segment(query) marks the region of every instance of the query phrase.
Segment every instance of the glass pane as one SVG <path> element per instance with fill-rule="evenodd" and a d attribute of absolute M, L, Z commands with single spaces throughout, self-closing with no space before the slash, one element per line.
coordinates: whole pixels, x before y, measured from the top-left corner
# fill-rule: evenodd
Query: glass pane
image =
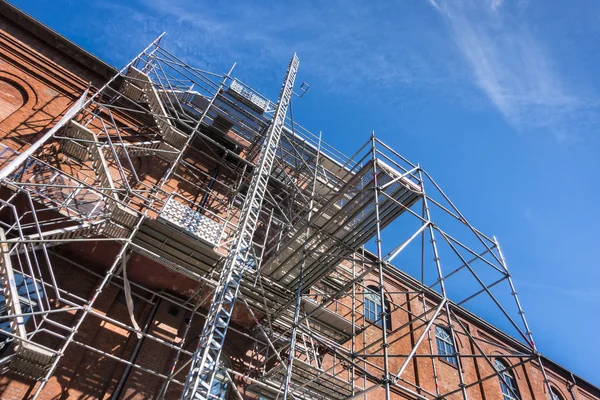
<path fill-rule="evenodd" d="M 369 301 L 373 302 L 373 304 L 381 305 L 380 295 L 373 290 L 369 288 L 367 288 L 365 292 L 365 301 Z"/>

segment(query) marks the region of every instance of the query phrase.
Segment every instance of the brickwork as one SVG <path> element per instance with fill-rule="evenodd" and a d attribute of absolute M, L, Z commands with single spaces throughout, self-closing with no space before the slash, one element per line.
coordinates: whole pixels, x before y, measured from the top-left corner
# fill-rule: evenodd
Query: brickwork
<path fill-rule="evenodd" d="M 116 276 L 100 294 L 92 310 L 62 357 L 55 372 L 38 399 L 142 399 L 157 398 L 171 369 L 178 346 L 188 353 L 193 352 L 204 320 L 183 307 L 186 299 L 194 296 L 203 314 L 209 306 L 211 291 L 206 286 L 140 254 L 134 254 L 127 260 L 127 272 L 131 281 L 148 290 L 134 289 L 134 317 L 141 327 L 147 327 L 148 337 L 141 339 L 123 326 L 132 324 L 123 300 L 122 279 Z M 86 88 L 89 81 L 98 88 L 109 78 L 98 73 L 98 68 L 78 62 L 5 17 L 0 17 L 0 139 L 2 143 L 17 150 L 23 150 L 57 121 Z M 433 331 L 422 343 L 402 376 L 406 385 L 421 395 L 456 390 L 459 386 L 459 370 L 467 382 L 482 381 L 465 389 L 470 400 L 503 400 L 499 381 L 494 370 L 469 338 L 473 336 L 485 354 L 501 357 L 515 344 L 482 321 L 465 314 L 449 321 L 442 312 L 435 321 L 436 325 L 453 326 L 456 332 L 455 344 L 463 358 L 460 367 L 440 358 L 424 357 L 439 353 Z M 388 367 L 394 373 L 401 368 L 407 355 L 415 345 L 426 327 L 421 315 L 431 316 L 438 303 L 432 296 L 415 294 L 414 283 L 389 274 L 385 278 L 384 287 L 390 307 L 391 325 L 388 329 L 389 353 Z M 59 287 L 69 293 L 66 297 L 78 304 L 92 297 L 119 250 L 120 242 L 99 242 L 93 245 L 74 242 L 57 246 L 52 257 L 52 270 Z M 327 308 L 350 321 L 354 317 L 357 332 L 353 350 L 359 355 L 369 355 L 357 363 L 370 374 L 380 378 L 384 361 L 382 356 L 382 327 L 365 319 L 364 294 L 357 294 L 353 300 L 349 294 L 335 299 Z M 184 160 L 196 168 L 195 173 L 181 167 L 163 187 L 197 203 L 218 169 L 221 160 L 202 155 L 191 147 Z M 233 322 L 224 351 L 234 370 L 256 377 L 252 338 L 255 322 L 242 303 L 233 312 Z M 515 365 L 513 372 L 522 400 L 549 399 L 542 372 L 537 362 L 512 357 L 505 360 L 508 365 Z M 565 399 L 600 399 L 600 392 L 591 385 L 574 383 L 568 371 L 547 360 L 546 369 L 551 385 Z M 39 384 L 8 372 L 0 378 L 0 399 L 17 400 L 30 398 Z M 81 317 L 81 311 L 55 313 L 51 319 L 57 324 L 34 337 L 38 343 L 57 350 L 63 342 L 51 333 L 62 334 Z M 136 167 L 141 182 L 152 186 L 161 180 L 168 166 L 157 157 L 141 157 Z M 222 218 L 229 212 L 220 200 L 224 200 L 237 179 L 222 173 L 220 187 L 215 188 L 203 207 Z M 323 356 L 323 369 L 344 381 L 353 379 L 349 367 L 328 353 Z M 251 380 L 234 376 L 242 398 L 255 399 Z M 379 287 L 379 280 L 375 274 L 369 274 L 353 289 L 361 293 L 369 286 Z M 69 173 L 82 177 L 91 171 L 91 161 L 80 165 L 60 166 L 71 169 Z M 357 372 L 354 382 L 357 389 L 369 387 L 376 383 Z M 165 399 L 179 398 L 182 386 L 175 381 L 168 388 Z M 123 180 L 114 164 L 110 164 L 109 172 L 114 181 Z M 369 392 L 368 399 L 384 399 L 383 388 Z M 412 398 L 395 388 L 391 391 L 393 399 Z M 313 288 L 310 292 L 318 302 L 326 296 Z M 177 366 L 184 365 L 191 356 L 182 353 Z M 228 138 L 247 144 L 231 131 L 226 131 Z M 184 382 L 186 368 L 174 376 L 177 381 Z M 134 204 L 139 211 L 147 210 L 145 201 Z M 463 399 L 462 394 L 457 392 L 448 399 Z M 341 264 L 348 271 L 353 267 L 348 261 Z M 5 211 L 0 217 L 5 222 L 10 218 Z M 181 342 L 191 320 L 186 342 Z M 339 343 L 351 351 L 352 343 Z M 270 366 L 276 364 L 269 349 Z M 150 296 L 149 292 L 159 293 L 164 297 Z M 59 213 L 46 216 L 50 221 Z M 238 398 L 233 390 L 229 398 Z M 130 173 L 126 178 L 135 184 Z M 56 304 L 57 297 L 47 299 Z M 95 121 L 89 127 L 99 128 Z M 149 216 L 156 217 L 154 210 Z"/>
<path fill-rule="evenodd" d="M 5 144 L 7 140 L 18 149 L 34 141 L 36 136 L 46 127 L 53 125 L 87 86 L 87 82 L 92 82 L 99 87 L 106 78 L 90 72 L 88 69 L 56 51 L 6 18 L 0 18 L 0 80 L 8 81 L 22 92 L 25 101 L 19 109 L 0 119 L 0 136 Z"/>

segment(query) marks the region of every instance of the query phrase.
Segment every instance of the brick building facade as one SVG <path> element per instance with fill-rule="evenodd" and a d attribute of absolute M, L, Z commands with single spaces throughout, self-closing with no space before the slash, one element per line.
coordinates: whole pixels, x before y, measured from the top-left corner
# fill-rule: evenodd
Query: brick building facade
<path fill-rule="evenodd" d="M 221 84 L 192 69 L 184 70 L 215 96 L 152 89 L 144 74 L 151 62 L 134 64 L 119 72 L 5 2 L 0 2 L 0 167 L 4 168 L 46 135 L 90 87 L 86 105 L 2 183 L 0 217 L 6 235 L 3 264 L 11 263 L 20 305 L 20 314 L 11 309 L 4 279 L 3 317 L 0 321 L 0 398 L 8 400 L 81 398 L 118 399 L 179 398 L 204 321 L 227 246 L 237 223 L 250 174 L 261 151 L 251 132 L 263 133 L 269 123 L 268 102 L 236 81 Z M 326 152 L 314 161 L 324 176 L 299 174 L 283 152 L 275 166 L 263 222 L 257 228 L 255 240 L 262 266 L 246 280 L 235 308 L 212 391 L 216 398 L 276 399 L 282 390 L 291 340 L 288 334 L 297 328 L 291 389 L 294 398 L 385 398 L 386 385 L 392 399 L 600 399 L 599 389 L 537 353 L 527 337 L 515 340 L 401 270 L 361 247 L 420 199 L 421 187 L 404 179 L 410 172 L 395 176 L 387 160 L 374 162 L 374 175 L 381 177 L 377 216 L 372 216 L 366 199 L 351 197 L 366 189 L 372 171 L 343 165 Z M 191 235 L 166 211 L 184 209 L 200 228 Z M 286 143 L 290 153 L 313 154 L 315 148 L 293 134 L 293 127 Z M 300 264 L 306 281 L 300 303 L 302 330 L 293 324 Z M 323 196 L 308 208 L 297 205 L 309 191 Z M 341 203 L 332 193 L 337 185 L 353 188 Z M 24 338 L 8 321 L 14 320 L 25 328 Z M 178 108 L 189 96 L 176 119 L 168 108 Z M 351 202 L 358 202 L 356 216 L 348 212 Z M 314 265 L 301 256 L 312 249 Z M 156 106 L 166 115 L 157 117 Z M 392 380 L 382 379 L 386 370 Z M 173 77 L 164 71 L 165 82 Z M 296 189 L 285 188 L 293 181 Z"/>

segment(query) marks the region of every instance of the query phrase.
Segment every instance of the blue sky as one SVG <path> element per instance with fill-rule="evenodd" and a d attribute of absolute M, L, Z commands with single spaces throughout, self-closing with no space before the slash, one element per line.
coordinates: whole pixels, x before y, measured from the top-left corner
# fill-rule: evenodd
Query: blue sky
<path fill-rule="evenodd" d="M 301 58 L 299 79 L 312 85 L 308 95 L 294 105 L 295 118 L 312 131 L 322 130 L 325 140 L 351 155 L 373 129 L 381 139 L 429 171 L 472 222 L 483 231 L 499 237 L 540 351 L 599 386 L 600 371 L 597 367 L 600 298 L 598 258 L 595 253 L 600 216 L 599 206 L 600 140 L 597 132 L 600 115 L 600 4 L 592 0 L 550 2 L 539 0 L 412 0 L 389 2 L 348 0 L 272 2 L 256 1 L 217 3 L 191 0 L 105 1 L 55 0 L 13 0 L 14 4 L 113 65 L 123 66 L 162 31 L 167 31 L 164 44 L 176 54 L 197 66 L 223 72 L 236 61 L 236 75 L 273 99 L 277 96 L 285 66 L 294 50 Z"/>

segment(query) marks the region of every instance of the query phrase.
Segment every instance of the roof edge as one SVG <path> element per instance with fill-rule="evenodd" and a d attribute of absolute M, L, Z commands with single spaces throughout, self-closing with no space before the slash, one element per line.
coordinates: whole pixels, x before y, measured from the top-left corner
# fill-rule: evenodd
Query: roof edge
<path fill-rule="evenodd" d="M 472 323 L 478 325 L 483 329 L 489 331 L 516 348 L 528 349 L 522 342 L 482 318 L 463 307 L 449 300 L 457 308 L 458 314 L 467 319 Z M 421 290 L 433 299 L 441 301 L 442 297 L 439 293 L 423 285 L 416 279 L 392 264 L 387 263 L 383 263 L 384 272 L 390 276 L 394 276 L 401 281 L 414 289 Z M 559 369 L 571 379 L 578 386 L 589 392 L 595 392 L 600 396 L 600 388 L 594 384 L 574 373 L 560 364 L 539 352 L 542 362 L 550 364 Z M 365 255 L 376 258 L 375 254 L 365 249 Z"/>
<path fill-rule="evenodd" d="M 118 73 L 117 69 L 36 19 L 5 0 L 0 0 L 0 14 L 45 43 L 104 78 L 109 79 Z M 523 348 L 524 344 L 463 307 L 457 305 L 460 312 L 465 317 L 486 329 L 490 330 L 515 346 Z M 421 289 L 433 298 L 441 299 L 439 293 L 421 285 L 419 281 L 400 269 L 390 264 L 384 264 L 385 271 L 390 275 L 394 275 L 402 281 L 409 284 L 415 288 Z M 566 374 L 570 374 L 577 385 L 583 387 L 587 390 L 600 392 L 600 388 L 570 371 L 561 365 L 545 356 L 540 354 L 544 362 L 551 364 L 560 369 Z M 368 256 L 375 257 L 373 253 L 365 251 Z"/>
<path fill-rule="evenodd" d="M 46 44 L 54 48 L 73 60 L 81 64 L 102 77 L 108 80 L 118 72 L 115 68 L 49 27 L 5 0 L 0 0 L 0 14 L 8 19 L 15 24 Z"/>

